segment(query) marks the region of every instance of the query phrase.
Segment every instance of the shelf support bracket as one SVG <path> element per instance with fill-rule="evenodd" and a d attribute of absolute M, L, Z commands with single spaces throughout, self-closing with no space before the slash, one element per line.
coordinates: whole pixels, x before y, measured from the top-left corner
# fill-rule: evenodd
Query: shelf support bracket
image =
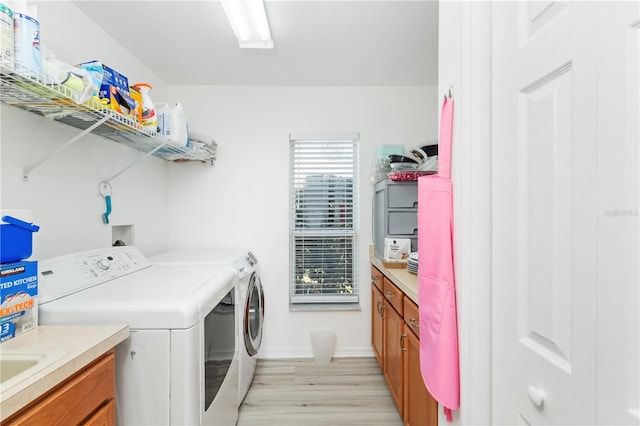
<path fill-rule="evenodd" d="M 128 165 L 113 175 L 112 177 L 101 182 L 101 184 L 109 184 L 116 178 L 126 171 L 133 167 L 148 157 L 152 155 L 167 144 L 168 142 L 166 141 L 154 148 L 153 150 L 146 153 L 142 156 L 132 163 Z"/>
<path fill-rule="evenodd" d="M 73 144 L 88 134 L 111 118 L 109 114 L 107 114 L 100 120 L 93 124 L 89 127 L 83 131 L 49 154 L 36 162 L 27 167 L 23 169 L 23 180 L 28 182 L 29 173 L 34 169 L 56 155 L 60 152 Z"/>

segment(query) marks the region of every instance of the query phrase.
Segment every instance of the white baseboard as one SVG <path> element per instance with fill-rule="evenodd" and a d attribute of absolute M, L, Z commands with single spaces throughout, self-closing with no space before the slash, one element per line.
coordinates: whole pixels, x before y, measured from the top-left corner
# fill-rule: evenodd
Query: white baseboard
<path fill-rule="evenodd" d="M 313 358 L 313 351 L 309 348 L 298 348 L 282 347 L 280 348 L 261 348 L 257 356 L 260 359 L 294 359 Z M 373 350 L 369 347 L 346 347 L 344 348 L 337 348 L 333 356 L 335 358 L 374 357 Z"/>

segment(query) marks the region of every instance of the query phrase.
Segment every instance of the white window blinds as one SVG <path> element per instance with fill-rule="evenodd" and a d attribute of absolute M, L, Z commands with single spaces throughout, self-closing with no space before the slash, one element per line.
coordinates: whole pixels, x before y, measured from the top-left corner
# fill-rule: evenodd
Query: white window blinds
<path fill-rule="evenodd" d="M 290 137 L 290 284 L 290 303 L 358 303 L 357 266 L 357 212 L 357 135 L 347 135 Z"/>

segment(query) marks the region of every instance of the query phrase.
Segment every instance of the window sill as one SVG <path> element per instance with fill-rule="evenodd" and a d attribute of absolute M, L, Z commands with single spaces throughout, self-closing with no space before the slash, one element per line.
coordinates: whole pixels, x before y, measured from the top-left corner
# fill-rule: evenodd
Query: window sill
<path fill-rule="evenodd" d="M 362 310 L 359 303 L 342 303 L 338 304 L 324 303 L 297 303 L 295 304 L 290 304 L 289 309 L 290 312 L 320 311 L 360 311 Z"/>

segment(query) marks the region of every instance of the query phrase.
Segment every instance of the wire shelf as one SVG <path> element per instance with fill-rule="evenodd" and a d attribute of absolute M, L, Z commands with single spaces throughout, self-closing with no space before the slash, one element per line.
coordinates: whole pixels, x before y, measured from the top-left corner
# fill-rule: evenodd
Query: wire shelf
<path fill-rule="evenodd" d="M 80 105 L 74 100 L 75 92 L 43 75 L 5 59 L 0 59 L 0 101 L 7 104 L 84 131 L 96 123 L 108 117 L 103 123 L 91 130 L 92 134 L 98 135 L 140 151 L 171 161 L 198 161 L 214 165 L 216 156 L 215 143 L 211 149 L 193 149 L 177 144 L 172 140 L 107 107 L 91 98 Z"/>

